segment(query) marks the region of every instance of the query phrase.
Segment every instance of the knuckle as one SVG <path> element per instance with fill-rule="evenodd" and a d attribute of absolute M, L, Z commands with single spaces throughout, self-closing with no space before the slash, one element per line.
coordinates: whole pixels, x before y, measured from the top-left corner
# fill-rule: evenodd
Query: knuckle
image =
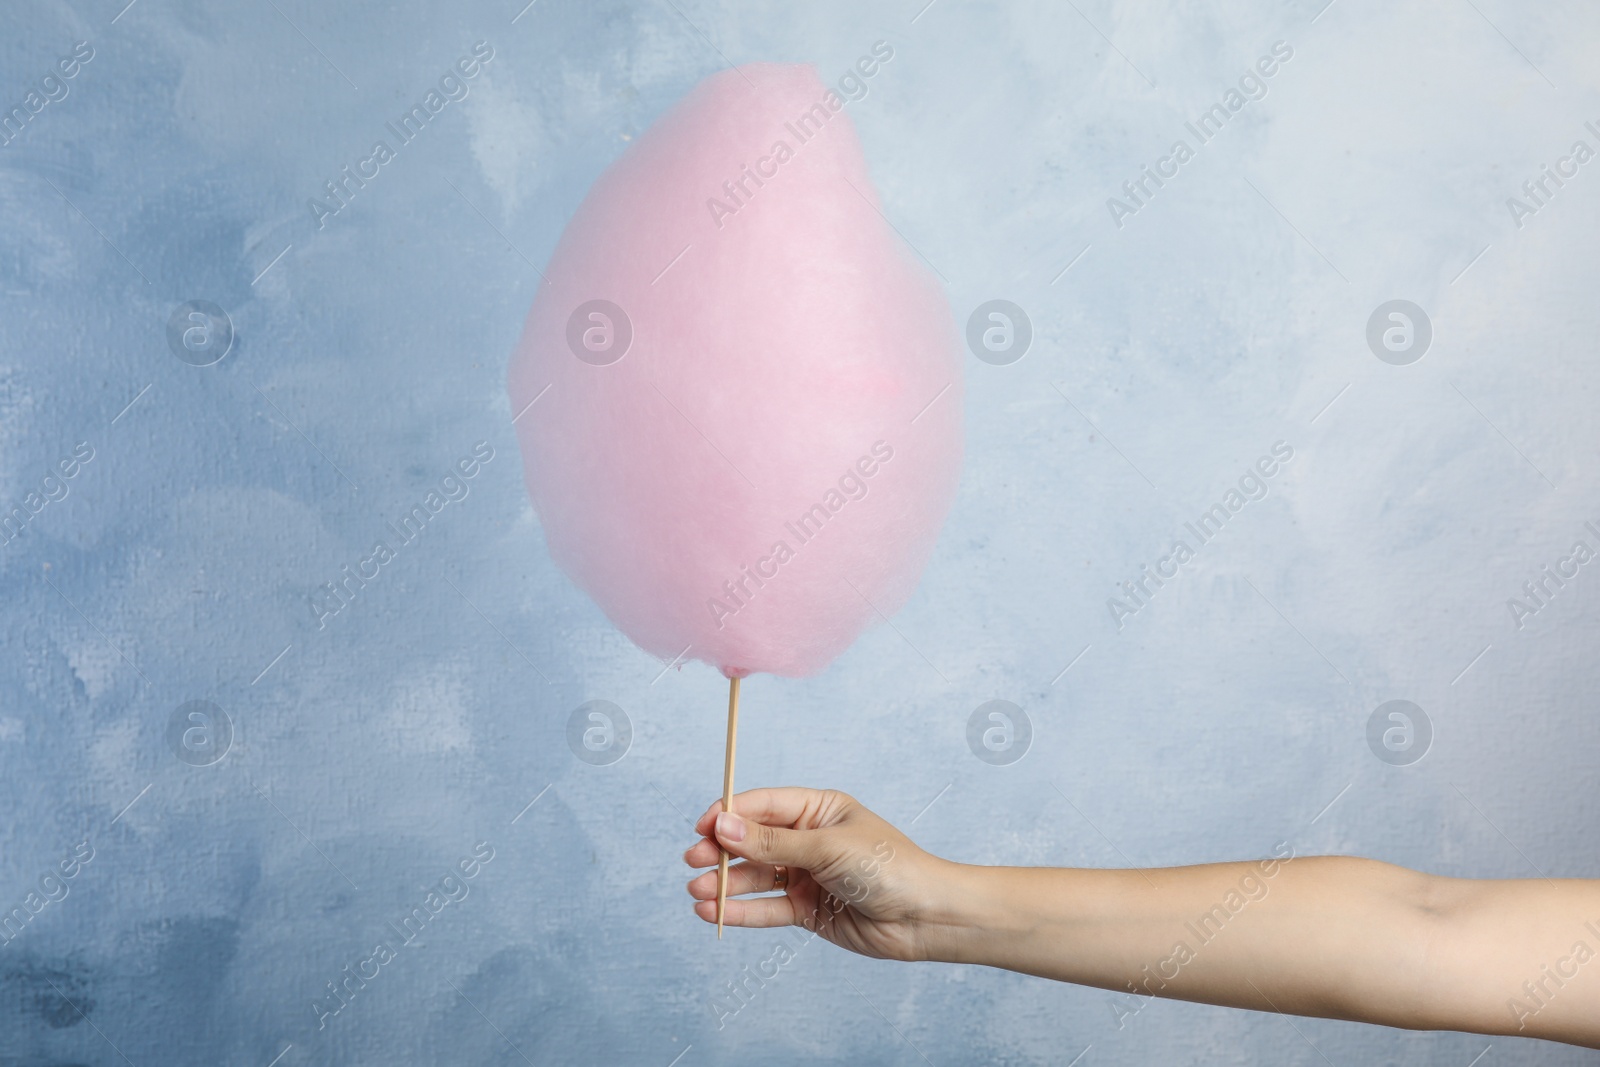
<path fill-rule="evenodd" d="M 823 810 L 836 812 L 842 816 L 848 814 L 861 806 L 853 796 L 838 790 L 829 789 L 823 791 Z"/>

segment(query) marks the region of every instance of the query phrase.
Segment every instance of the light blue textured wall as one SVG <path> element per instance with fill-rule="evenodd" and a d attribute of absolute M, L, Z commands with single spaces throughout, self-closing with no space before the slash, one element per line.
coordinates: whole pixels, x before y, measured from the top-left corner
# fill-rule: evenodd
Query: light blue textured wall
<path fill-rule="evenodd" d="M 591 180 L 664 108 L 727 61 L 810 60 L 831 81 L 881 38 L 896 52 L 852 108 L 890 219 L 946 279 L 959 318 L 997 297 L 1026 309 L 1035 337 L 1018 363 L 968 362 L 969 438 L 960 498 L 915 599 L 819 678 L 746 684 L 739 784 L 806 784 L 850 790 L 936 852 L 977 862 L 1163 865 L 1296 851 L 1360 853 L 1451 875 L 1600 877 L 1596 805 L 1599 567 L 1590 564 L 1518 628 L 1506 601 L 1600 522 L 1596 261 L 1600 160 L 1515 218 L 1506 201 L 1581 140 L 1600 150 L 1600 16 L 1586 4 L 1444 3 L 937 3 L 473 2 L 466 4 L 28 0 L 0 10 L 0 106 L 29 114 L 0 156 L 0 504 L 27 522 L 0 550 L 6 654 L 0 662 L 0 907 L 24 909 L 0 951 L 0 1064 L 638 1063 L 1059 1063 L 1338 1063 L 1506 1064 L 1588 1062 L 1570 1049 L 1154 1003 L 1118 1026 L 1115 997 L 999 972 L 866 961 L 813 943 L 735 1015 L 717 1000 L 784 935 L 735 931 L 721 944 L 690 914 L 679 859 L 694 815 L 719 793 L 724 682 L 705 667 L 671 671 L 635 649 L 551 566 L 523 489 L 503 374 L 544 260 Z M 1294 457 L 1119 630 L 1106 603 L 1279 440 Z M 307 203 L 481 40 L 494 56 L 420 134 L 320 226 Z M 494 456 L 345 609 L 318 622 L 308 602 L 482 442 Z M 991 767 L 967 749 L 968 714 L 996 697 L 1021 705 L 1035 728 L 1025 759 Z M 565 741 L 572 710 L 598 698 L 626 709 L 633 747 L 607 767 L 580 762 Z M 1434 334 L 1421 361 L 1391 366 L 1368 348 L 1368 316 L 1392 298 L 1420 305 Z M 181 362 L 166 335 L 175 308 L 210 300 L 232 320 L 232 349 L 211 367 Z M 1375 708 L 1412 700 L 1432 722 L 1431 750 L 1410 766 L 1378 759 L 1366 733 Z M 1203 147 L 1186 128 L 1280 40 L 1293 54 Z M 1106 204 L 1183 137 L 1196 153 L 1131 215 Z M 207 730 L 168 732 L 186 701 L 213 702 L 232 722 L 232 746 L 209 766 Z M 408 945 L 394 929 L 462 861 L 473 874 Z M 316 1003 L 349 964 L 378 974 L 319 1031 Z M 79 41 L 93 58 L 26 102 Z"/>

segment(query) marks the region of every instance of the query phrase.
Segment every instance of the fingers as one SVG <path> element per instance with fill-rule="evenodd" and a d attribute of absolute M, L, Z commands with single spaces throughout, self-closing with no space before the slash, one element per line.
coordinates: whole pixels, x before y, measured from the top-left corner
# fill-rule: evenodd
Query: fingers
<path fill-rule="evenodd" d="M 775 871 L 772 865 L 747 862 L 742 862 L 729 867 L 728 896 L 752 893 L 774 892 Z M 699 900 L 715 900 L 717 893 L 717 871 L 708 871 L 690 880 L 687 887 L 690 895 Z"/>
<path fill-rule="evenodd" d="M 797 921 L 797 903 L 790 897 L 786 895 L 745 899 L 728 899 L 725 904 L 724 925 L 749 928 L 766 928 L 795 925 Z M 706 922 L 716 924 L 716 900 L 712 899 L 698 901 L 694 907 L 695 913 Z"/>
<path fill-rule="evenodd" d="M 721 850 L 715 841 L 706 838 L 702 838 L 685 851 L 683 858 L 686 864 L 693 868 L 700 868 L 716 866 L 720 860 Z"/>
<path fill-rule="evenodd" d="M 735 812 L 718 814 L 714 823 L 715 842 L 732 855 L 766 864 L 784 864 L 812 870 L 826 869 L 843 855 L 844 845 L 840 835 L 850 833 L 845 828 L 827 827 L 816 829 L 788 829 L 750 820 Z"/>
<path fill-rule="evenodd" d="M 733 810 L 756 822 L 792 828 L 811 829 L 837 821 L 854 801 L 838 791 L 809 789 L 800 787 L 756 788 L 736 794 L 733 799 Z M 719 799 L 696 821 L 695 831 L 710 838 L 715 816 L 722 810 Z"/>
<path fill-rule="evenodd" d="M 767 864 L 779 863 L 805 868 L 820 867 L 838 851 L 832 829 L 794 830 L 771 827 L 746 819 L 737 813 L 727 813 L 716 824 L 714 839 L 701 839 L 684 852 L 683 859 L 688 866 L 696 868 L 712 867 L 719 863 L 724 848 L 733 856 Z M 730 835 L 739 834 L 738 841 Z"/>
<path fill-rule="evenodd" d="M 719 863 L 722 848 L 737 857 L 767 864 L 779 863 L 809 869 L 825 867 L 829 860 L 838 858 L 840 847 L 836 828 L 797 830 L 774 827 L 747 819 L 738 813 L 720 813 L 712 828 L 715 838 L 698 841 L 684 853 L 684 861 L 691 867 L 709 867 Z"/>

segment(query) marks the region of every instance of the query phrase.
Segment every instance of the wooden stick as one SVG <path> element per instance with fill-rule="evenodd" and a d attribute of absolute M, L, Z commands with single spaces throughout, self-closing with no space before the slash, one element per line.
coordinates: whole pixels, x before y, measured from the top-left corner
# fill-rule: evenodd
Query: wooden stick
<path fill-rule="evenodd" d="M 732 809 L 733 785 L 740 678 L 734 676 L 730 681 L 722 805 L 722 810 L 729 813 Z M 730 854 L 723 848 L 720 857 L 718 869 L 717 918 L 717 938 L 722 939 Z"/>

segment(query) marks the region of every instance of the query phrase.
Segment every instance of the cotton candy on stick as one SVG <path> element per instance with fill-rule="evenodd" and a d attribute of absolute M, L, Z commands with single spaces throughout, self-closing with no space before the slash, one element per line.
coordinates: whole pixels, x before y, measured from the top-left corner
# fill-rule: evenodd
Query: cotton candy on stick
<path fill-rule="evenodd" d="M 647 130 L 595 183 L 558 242 L 510 365 L 509 386 L 529 491 L 554 559 L 635 643 L 668 663 L 703 660 L 731 679 L 723 810 L 729 809 L 739 679 L 755 671 L 800 678 L 822 670 L 875 618 L 898 611 L 918 582 L 956 488 L 961 450 L 961 366 L 957 328 L 935 278 L 882 217 L 857 136 L 843 103 L 808 65 L 754 64 L 710 76 Z M 719 866 L 718 929 L 721 934 L 728 855 Z"/>

